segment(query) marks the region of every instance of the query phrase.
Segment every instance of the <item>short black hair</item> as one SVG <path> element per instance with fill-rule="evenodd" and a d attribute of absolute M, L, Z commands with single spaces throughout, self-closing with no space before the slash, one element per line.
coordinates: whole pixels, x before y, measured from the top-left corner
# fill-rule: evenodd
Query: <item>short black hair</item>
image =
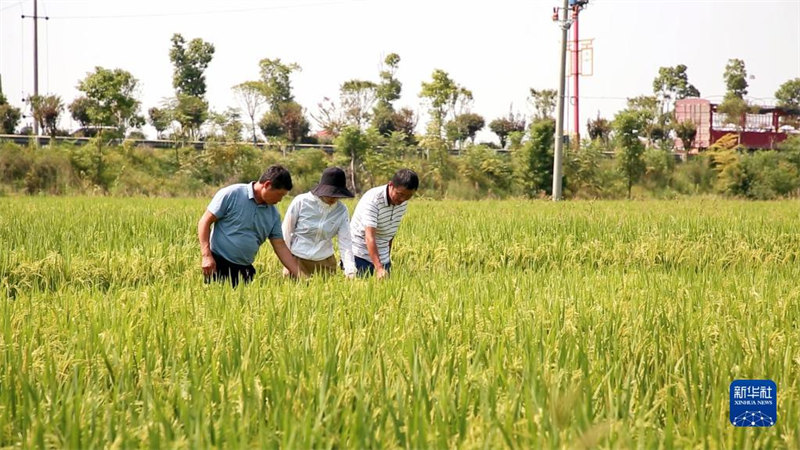
<path fill-rule="evenodd" d="M 414 171 L 410 169 L 405 168 L 397 171 L 392 178 L 391 182 L 393 186 L 400 186 L 410 190 L 417 190 L 419 186 L 419 180 L 417 175 Z"/>
<path fill-rule="evenodd" d="M 279 189 L 292 190 L 293 185 L 290 173 L 285 167 L 276 164 L 271 166 L 266 169 L 259 179 L 259 183 L 264 183 L 268 181 L 270 182 L 272 188 Z"/>

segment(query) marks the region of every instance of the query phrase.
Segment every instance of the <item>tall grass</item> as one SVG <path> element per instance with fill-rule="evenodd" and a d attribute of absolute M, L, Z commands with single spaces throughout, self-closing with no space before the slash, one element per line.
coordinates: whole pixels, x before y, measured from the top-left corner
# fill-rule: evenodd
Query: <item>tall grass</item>
<path fill-rule="evenodd" d="M 712 200 L 677 202 L 413 202 L 395 243 L 394 272 L 389 281 L 324 279 L 295 282 L 282 279 L 276 259 L 266 246 L 258 257 L 256 282 L 238 289 L 201 283 L 195 228 L 205 200 L 46 198 L 0 198 L 0 285 L 6 297 L 0 306 L 0 447 L 123 447 L 454 448 L 799 448 L 800 302 L 800 206 L 793 202 L 758 203 Z M 779 388 L 777 425 L 767 429 L 735 429 L 728 422 L 728 385 L 737 378 L 772 378 Z"/>

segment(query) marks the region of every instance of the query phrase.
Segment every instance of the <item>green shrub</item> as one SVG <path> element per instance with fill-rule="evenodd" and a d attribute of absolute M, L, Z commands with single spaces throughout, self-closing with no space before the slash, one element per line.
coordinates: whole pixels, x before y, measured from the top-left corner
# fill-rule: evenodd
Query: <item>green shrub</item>
<path fill-rule="evenodd" d="M 643 179 L 645 186 L 653 190 L 660 190 L 666 188 L 670 183 L 675 166 L 675 159 L 672 152 L 656 148 L 650 148 L 645 151 L 643 157 L 645 164 L 645 173 Z"/>
<path fill-rule="evenodd" d="M 798 168 L 789 161 L 783 154 L 773 151 L 761 151 L 743 158 L 742 162 L 743 170 L 748 180 L 748 188 L 746 195 L 751 198 L 763 200 L 786 196 L 795 191 L 800 184 L 800 178 L 798 174 Z"/>
<path fill-rule="evenodd" d="M 701 194 L 710 193 L 716 180 L 716 172 L 712 169 L 709 157 L 706 155 L 690 156 L 687 161 L 677 164 L 672 179 L 673 187 L 679 192 L 685 194 Z"/>
<path fill-rule="evenodd" d="M 0 182 L 20 188 L 25 176 L 30 170 L 33 163 L 33 157 L 34 153 L 26 147 L 22 147 L 8 143 L 0 146 Z"/>
<path fill-rule="evenodd" d="M 65 194 L 68 190 L 69 186 L 73 179 L 71 167 L 68 158 L 64 155 L 57 152 L 48 151 L 36 156 L 24 178 L 26 192 L 30 194 L 43 193 L 54 195 Z"/>
<path fill-rule="evenodd" d="M 293 192 L 298 193 L 302 193 L 307 191 L 314 187 L 319 181 L 322 171 L 333 163 L 330 156 L 320 149 L 303 149 L 288 153 L 286 157 L 282 162 L 287 168 L 291 174 L 294 187 Z M 261 168 L 262 172 L 266 166 Z"/>

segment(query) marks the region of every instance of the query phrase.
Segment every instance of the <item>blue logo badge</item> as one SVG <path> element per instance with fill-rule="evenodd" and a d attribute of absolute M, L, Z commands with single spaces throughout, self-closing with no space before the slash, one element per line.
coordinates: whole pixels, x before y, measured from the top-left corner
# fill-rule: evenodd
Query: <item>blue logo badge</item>
<path fill-rule="evenodd" d="M 737 427 L 772 427 L 777 420 L 777 386 L 772 380 L 735 380 L 730 385 L 730 422 Z"/>

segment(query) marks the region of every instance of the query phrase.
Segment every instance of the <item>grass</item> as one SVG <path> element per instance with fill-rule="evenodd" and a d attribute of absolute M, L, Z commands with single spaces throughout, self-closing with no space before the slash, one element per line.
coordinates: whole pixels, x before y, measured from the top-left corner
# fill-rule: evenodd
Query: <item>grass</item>
<path fill-rule="evenodd" d="M 258 256 L 256 282 L 237 290 L 201 283 L 195 226 L 206 202 L 198 199 L 0 198 L 0 269 L 0 287 L 7 297 L 0 306 L 0 447 L 99 447 L 482 448 L 798 448 L 800 339 L 800 207 L 795 201 L 761 203 L 702 199 L 673 202 L 413 202 L 396 241 L 393 276 L 385 282 L 317 278 L 301 283 L 281 279 L 278 262 L 266 246 Z M 728 421 L 728 386 L 738 378 L 769 378 L 778 385 L 778 423 L 767 429 L 735 429 Z"/>

